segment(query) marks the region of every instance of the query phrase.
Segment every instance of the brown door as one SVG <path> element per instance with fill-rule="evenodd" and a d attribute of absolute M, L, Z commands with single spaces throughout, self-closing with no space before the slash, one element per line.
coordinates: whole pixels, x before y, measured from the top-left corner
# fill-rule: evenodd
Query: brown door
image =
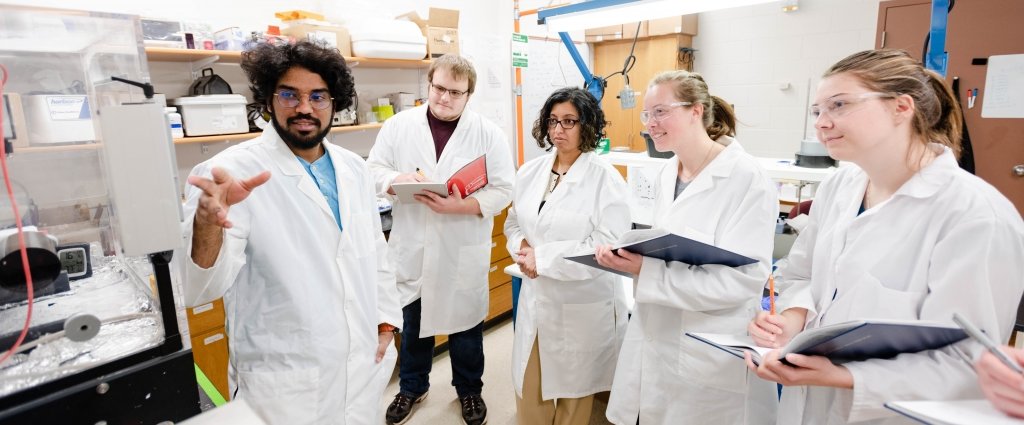
<path fill-rule="evenodd" d="M 639 133 L 646 128 L 640 123 L 639 115 L 643 107 L 643 96 L 646 92 L 648 82 L 660 72 L 669 70 L 682 69 L 682 65 L 678 60 L 678 48 L 691 46 L 692 37 L 684 35 L 665 35 L 638 40 L 634 52 L 637 61 L 629 74 L 631 88 L 638 93 L 635 108 L 623 110 L 617 97 L 624 86 L 623 76 L 617 75 L 609 79 L 601 105 L 609 125 L 606 129 L 612 147 L 625 146 L 631 151 L 645 151 L 646 143 Z M 594 49 L 594 75 L 607 76 L 622 69 L 624 59 L 629 55 L 633 39 L 596 43 Z"/>
<path fill-rule="evenodd" d="M 995 55 L 1024 54 L 1024 26 L 1020 25 L 1024 17 L 1024 0 L 959 0 L 950 14 L 947 39 L 948 65 L 947 80 L 951 82 L 953 77 L 959 77 L 962 103 L 973 147 L 977 175 L 994 186 L 1014 203 L 1020 213 L 1024 215 L 1024 175 L 1016 175 L 1014 167 L 1024 167 L 1024 118 L 1006 119 L 982 118 L 981 113 L 986 92 L 985 81 L 987 69 L 986 65 L 972 65 L 973 58 L 985 58 Z M 966 109 L 966 89 L 978 88 L 978 93 L 974 108 Z"/>
<path fill-rule="evenodd" d="M 948 18 L 946 49 L 948 53 L 947 82 L 958 76 L 960 83 L 960 95 L 973 148 L 976 174 L 994 186 L 1014 203 L 1019 212 L 1024 213 L 1024 177 L 1015 173 L 1015 167 L 1024 168 L 1024 119 L 1003 119 L 981 118 L 981 112 L 985 94 L 985 80 L 987 69 L 986 65 L 972 65 L 972 59 L 985 59 L 993 55 L 1024 54 L 1024 26 L 1019 24 L 1024 18 L 1024 0 L 957 0 Z M 931 2 L 919 0 L 893 0 L 880 2 L 876 47 L 907 49 L 915 57 L 920 58 L 925 37 L 930 27 Z M 978 96 L 972 109 L 967 108 L 966 90 L 978 88 Z"/>
<path fill-rule="evenodd" d="M 922 57 L 925 38 L 930 30 L 930 19 L 931 1 L 927 0 L 892 0 L 879 3 L 878 25 L 876 36 L 875 48 L 901 49 L 906 51 L 913 57 L 918 58 Z"/>

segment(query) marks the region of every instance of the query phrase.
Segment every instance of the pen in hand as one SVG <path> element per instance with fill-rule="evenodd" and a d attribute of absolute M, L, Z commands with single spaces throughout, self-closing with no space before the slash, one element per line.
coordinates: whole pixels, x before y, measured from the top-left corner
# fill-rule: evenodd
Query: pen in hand
<path fill-rule="evenodd" d="M 773 275 L 769 275 L 769 300 L 770 310 L 769 314 L 775 315 L 775 287 Z"/>
<path fill-rule="evenodd" d="M 1017 373 L 1024 374 L 1024 368 L 1011 359 L 985 334 L 983 332 L 957 313 L 953 314 L 953 321 L 958 325 L 971 337 L 979 342 L 990 352 L 995 356 L 1003 363 Z"/>

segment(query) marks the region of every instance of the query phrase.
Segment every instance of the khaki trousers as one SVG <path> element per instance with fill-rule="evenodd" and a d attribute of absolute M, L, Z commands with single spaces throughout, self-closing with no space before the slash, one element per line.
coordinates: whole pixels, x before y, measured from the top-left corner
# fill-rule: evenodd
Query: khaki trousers
<path fill-rule="evenodd" d="M 516 399 L 518 425 L 540 425 L 544 424 L 561 425 L 588 425 L 590 421 L 594 395 L 587 396 L 580 398 L 562 398 L 550 400 L 542 400 L 541 387 L 541 371 L 538 346 L 538 342 L 535 338 L 525 373 L 522 391 L 524 397 Z"/>

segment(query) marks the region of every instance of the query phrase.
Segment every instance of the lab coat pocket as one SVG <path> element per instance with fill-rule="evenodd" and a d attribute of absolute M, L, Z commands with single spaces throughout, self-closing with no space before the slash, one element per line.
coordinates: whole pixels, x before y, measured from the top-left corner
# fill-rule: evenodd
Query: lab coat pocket
<path fill-rule="evenodd" d="M 602 351 L 613 345 L 616 338 L 615 319 L 615 311 L 611 300 L 601 301 L 601 302 L 582 304 L 562 304 L 562 317 L 563 347 L 568 352 L 579 352 Z"/>
<path fill-rule="evenodd" d="M 920 312 L 923 299 L 927 292 L 905 291 L 888 287 L 876 277 L 865 272 L 856 283 L 848 288 L 840 288 L 836 298 L 824 315 L 822 324 L 836 323 L 847 320 L 872 318 L 898 320 L 920 320 Z M 849 294 L 842 294 L 845 289 Z"/>
<path fill-rule="evenodd" d="M 682 378 L 697 385 L 736 393 L 745 391 L 746 379 L 746 368 L 743 362 L 728 354 L 710 347 L 706 344 L 695 339 L 683 336 L 680 340 L 681 348 L 679 352 L 679 373 Z M 700 332 L 734 334 L 742 334 L 749 319 L 747 317 L 711 315 L 693 311 L 683 311 L 684 332 Z"/>
<path fill-rule="evenodd" d="M 353 250 L 355 258 L 371 257 L 372 251 L 375 247 L 377 231 L 372 220 L 380 220 L 379 214 L 375 212 L 373 213 L 367 213 L 351 214 L 349 225 L 343 228 L 343 232 L 346 232 L 349 240 L 349 248 Z"/>
<path fill-rule="evenodd" d="M 470 245 L 459 248 L 459 257 L 457 263 L 457 269 L 451 271 L 453 279 L 456 279 L 457 287 L 460 290 L 485 291 L 488 289 L 487 272 L 490 263 L 491 243 L 490 242 L 480 245 Z"/>
<path fill-rule="evenodd" d="M 268 424 L 312 424 L 317 420 L 318 404 L 319 368 L 278 371 L 239 371 L 239 395 L 247 400 Z"/>

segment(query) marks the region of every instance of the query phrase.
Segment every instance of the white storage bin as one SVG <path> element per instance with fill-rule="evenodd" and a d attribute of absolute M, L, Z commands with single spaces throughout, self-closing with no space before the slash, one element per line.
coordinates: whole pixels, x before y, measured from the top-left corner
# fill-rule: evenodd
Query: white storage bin
<path fill-rule="evenodd" d="M 182 116 L 184 132 L 186 136 L 199 136 L 244 133 L 249 131 L 246 109 L 246 100 L 244 96 L 237 94 L 220 94 L 216 95 L 206 95 L 176 98 L 171 103 L 177 106 Z"/>
<path fill-rule="evenodd" d="M 377 21 L 370 24 L 357 25 L 350 28 L 353 55 L 358 57 L 409 60 L 422 59 L 426 56 L 427 42 L 417 24 L 407 21 Z"/>

